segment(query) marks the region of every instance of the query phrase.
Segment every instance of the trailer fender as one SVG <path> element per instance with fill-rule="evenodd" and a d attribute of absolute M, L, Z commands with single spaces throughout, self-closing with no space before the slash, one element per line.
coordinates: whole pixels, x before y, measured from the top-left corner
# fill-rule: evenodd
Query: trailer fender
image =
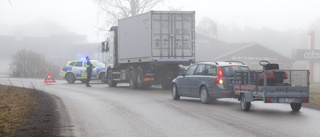
<path fill-rule="evenodd" d="M 253 93 L 249 91 L 245 91 L 242 93 L 240 94 L 239 99 L 240 101 L 241 97 L 242 94 L 245 96 L 246 100 L 246 102 L 252 102 L 253 100 Z"/>

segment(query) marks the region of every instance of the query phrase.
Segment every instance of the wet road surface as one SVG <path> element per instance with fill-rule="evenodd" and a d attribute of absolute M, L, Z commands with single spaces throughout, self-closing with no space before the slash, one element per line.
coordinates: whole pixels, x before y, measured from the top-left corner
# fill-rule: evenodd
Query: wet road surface
<path fill-rule="evenodd" d="M 217 103 L 207 104 L 201 104 L 199 99 L 189 98 L 183 97 L 177 101 L 172 99 L 170 90 L 164 90 L 157 86 L 146 89 L 130 89 L 128 84 L 118 84 L 116 88 L 109 87 L 105 84 L 101 84 L 100 81 L 93 81 L 92 87 L 87 87 L 79 81 L 74 84 L 68 84 L 63 80 L 59 80 L 55 83 L 49 84 L 43 84 L 44 80 L 34 79 L 26 79 L 0 78 L 0 84 L 4 84 L 18 86 L 34 88 L 42 90 L 55 96 L 61 100 L 61 105 L 64 109 L 56 110 L 69 115 L 62 125 L 74 136 L 91 136 L 100 137 L 109 136 L 113 137 L 128 136 L 133 137 L 150 136 L 154 137 L 179 136 L 184 137 L 207 136 L 255 136 L 270 136 L 293 137 L 305 136 L 312 137 L 320 136 L 320 110 L 303 107 L 299 112 L 292 112 L 289 104 L 265 104 L 261 102 L 253 102 L 249 112 L 245 112 L 240 109 L 239 102 L 235 99 L 219 99 Z M 69 135 L 62 133 L 62 136 Z"/>

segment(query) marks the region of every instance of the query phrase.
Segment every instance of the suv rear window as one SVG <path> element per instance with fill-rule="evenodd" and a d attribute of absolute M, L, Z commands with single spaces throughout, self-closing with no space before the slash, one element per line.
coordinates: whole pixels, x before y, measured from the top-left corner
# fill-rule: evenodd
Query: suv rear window
<path fill-rule="evenodd" d="M 234 75 L 234 71 L 237 70 L 250 70 L 248 66 L 223 66 L 221 67 L 222 69 L 223 76 L 229 77 L 233 77 Z"/>

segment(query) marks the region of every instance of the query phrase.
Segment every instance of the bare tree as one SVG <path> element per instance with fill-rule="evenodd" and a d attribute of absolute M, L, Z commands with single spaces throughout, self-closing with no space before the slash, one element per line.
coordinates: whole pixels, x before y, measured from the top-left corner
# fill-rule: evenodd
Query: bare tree
<path fill-rule="evenodd" d="M 216 21 L 214 21 L 208 17 L 203 17 L 199 23 L 196 28 L 197 28 L 197 32 L 203 33 L 209 35 L 209 36 L 213 36 L 218 38 L 217 25 L 215 22 Z"/>
<path fill-rule="evenodd" d="M 13 6 L 11 2 L 11 0 L 8 0 L 9 4 L 12 6 Z"/>
<path fill-rule="evenodd" d="M 53 73 L 53 74 L 58 73 L 58 70 L 54 70 L 55 67 L 47 62 L 44 56 L 38 53 L 34 52 L 30 50 L 28 51 L 24 49 L 22 49 L 12 56 L 12 58 L 11 67 L 13 71 L 13 75 L 17 77 L 23 77 L 34 78 L 45 77 L 48 72 Z"/>
<path fill-rule="evenodd" d="M 118 20 L 116 19 L 120 19 L 136 15 L 146 12 L 150 11 L 151 9 L 163 0 L 95 0 L 101 8 L 104 14 L 105 13 L 106 13 L 107 19 L 107 23 L 112 24 L 116 24 L 114 23 Z"/>

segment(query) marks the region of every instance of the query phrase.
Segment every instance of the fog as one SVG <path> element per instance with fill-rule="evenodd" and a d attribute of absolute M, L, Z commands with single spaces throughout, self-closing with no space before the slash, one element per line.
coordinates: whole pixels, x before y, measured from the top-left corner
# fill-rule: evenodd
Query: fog
<path fill-rule="evenodd" d="M 104 26 L 104 14 L 94 0 L 30 0 L 26 1 L 20 0 L 2 0 L 0 3 L 0 35 L 1 39 L 0 44 L 0 63 L 9 65 L 12 55 L 21 49 L 34 50 L 43 54 L 50 59 L 57 60 L 55 65 L 62 66 L 64 61 L 74 59 L 70 54 L 75 54 L 79 57 L 89 53 L 96 57 L 100 57 L 98 43 L 104 40 L 105 33 L 97 28 Z M 317 6 L 318 2 L 315 0 L 281 0 L 211 0 L 164 0 L 152 9 L 155 10 L 183 10 L 196 11 L 196 25 L 199 32 L 201 27 L 205 29 L 206 26 L 201 25 L 201 21 L 205 19 L 211 20 L 216 26 L 215 33 L 208 32 L 208 34 L 220 40 L 230 43 L 253 42 L 257 42 L 275 51 L 279 52 L 285 56 L 291 58 L 291 49 L 308 48 L 308 34 L 316 22 L 319 24 L 320 10 Z M 87 47 L 86 42 L 93 47 L 87 51 L 80 50 L 83 47 Z M 1 67 L 0 73 L 6 73 L 9 67 Z M 27 42 L 20 43 L 15 41 L 25 40 L 29 38 Z M 42 40 L 37 41 L 37 38 Z"/>

